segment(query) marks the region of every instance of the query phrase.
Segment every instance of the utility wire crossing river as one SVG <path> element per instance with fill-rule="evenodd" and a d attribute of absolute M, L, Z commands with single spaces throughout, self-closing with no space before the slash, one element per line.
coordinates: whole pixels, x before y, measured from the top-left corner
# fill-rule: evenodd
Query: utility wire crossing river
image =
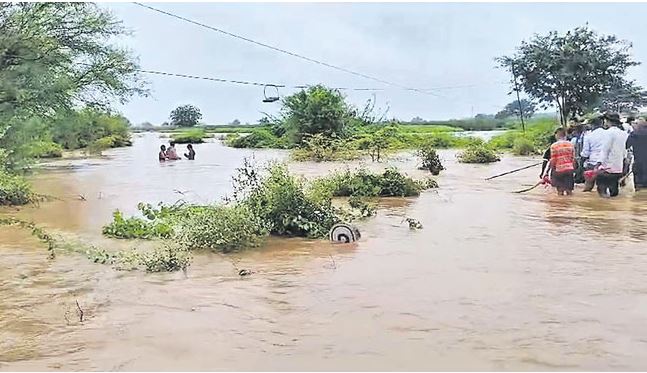
<path fill-rule="evenodd" d="M 27 232 L 3 226 L 0 233 L 0 370 L 453 370 L 468 369 L 491 370 L 646 370 L 647 358 L 647 195 L 634 194 L 630 185 L 613 201 L 576 190 L 572 198 L 561 198 L 541 187 L 523 194 L 511 193 L 538 181 L 535 167 L 488 181 L 484 178 L 536 162 L 536 158 L 507 157 L 492 166 L 457 164 L 454 151 L 440 151 L 446 170 L 437 178 L 440 188 L 409 199 L 384 199 L 376 216 L 358 223 L 363 238 L 351 245 L 335 245 L 326 240 L 268 239 L 262 249 L 226 255 L 196 253 L 188 272 L 153 274 L 120 271 L 90 262 L 81 254 L 66 254 L 47 261 L 45 248 Z M 31 180 L 39 192 L 62 198 L 18 211 L 4 208 L 1 213 L 32 221 L 64 237 L 73 237 L 105 247 L 128 248 L 151 243 L 110 240 L 101 236 L 101 226 L 109 221 L 114 208 L 134 215 L 137 202 L 173 202 L 181 198 L 194 202 L 217 201 L 231 190 L 231 175 L 252 154 L 257 161 L 288 158 L 286 152 L 231 149 L 214 142 L 196 145 L 197 160 L 159 163 L 156 158 L 158 146 L 165 141 L 152 133 L 137 136 L 133 147 L 111 150 L 104 159 L 55 162 Z M 340 163 L 290 163 L 291 170 L 311 178 L 346 166 Z M 389 162 L 416 178 L 429 175 L 416 169 L 415 157 L 403 156 Z M 408 216 L 419 220 L 425 229 L 412 231 L 403 222 Z M 254 275 L 239 277 L 239 268 L 252 270 Z M 388 164 L 368 163 L 366 167 L 380 169 Z"/>

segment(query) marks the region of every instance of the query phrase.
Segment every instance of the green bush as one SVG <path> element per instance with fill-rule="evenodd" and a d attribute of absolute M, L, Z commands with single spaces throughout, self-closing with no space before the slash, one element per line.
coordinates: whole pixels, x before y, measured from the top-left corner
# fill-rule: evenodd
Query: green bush
<path fill-rule="evenodd" d="M 245 166 L 239 169 L 234 181 L 235 193 L 234 198 L 238 199 L 241 203 L 256 213 L 269 233 L 278 236 L 296 236 L 312 238 L 318 238 L 325 237 L 333 225 L 341 221 L 338 211 L 333 207 L 330 199 L 319 199 L 313 197 L 305 191 L 305 181 L 290 174 L 285 165 L 274 163 L 264 169 L 266 174 L 262 178 L 256 170 L 246 162 Z"/>
<path fill-rule="evenodd" d="M 35 196 L 31 189 L 30 185 L 22 177 L 10 174 L 0 170 L 0 205 L 23 205 L 35 201 Z"/>
<path fill-rule="evenodd" d="M 364 169 L 360 169 L 353 172 L 349 170 L 326 177 L 314 180 L 310 191 L 321 199 L 332 197 L 349 197 L 353 196 L 364 197 L 406 197 L 419 195 L 421 191 L 427 189 L 428 184 L 414 180 L 404 175 L 394 168 L 388 168 L 381 174 L 377 174 L 371 173 Z"/>
<path fill-rule="evenodd" d="M 62 157 L 63 148 L 60 145 L 50 141 L 35 141 L 27 145 L 27 149 L 26 156 L 33 158 L 57 158 Z"/>
<path fill-rule="evenodd" d="M 191 144 L 203 143 L 205 138 L 210 136 L 204 131 L 206 130 L 199 128 L 195 129 L 192 129 L 178 133 L 172 134 L 171 137 L 174 142 L 180 144 L 184 144 L 193 143 Z"/>
<path fill-rule="evenodd" d="M 310 136 L 304 136 L 303 141 L 303 145 L 299 148 L 293 150 L 292 154 L 292 158 L 297 161 L 311 161 L 318 162 L 344 160 L 351 160 L 359 158 L 359 153 L 351 148 L 347 141 L 335 138 L 329 138 L 320 134 Z"/>
<path fill-rule="evenodd" d="M 519 137 L 514 140 L 512 151 L 514 155 L 524 156 L 536 154 L 537 152 L 535 146 L 532 141 L 523 137 Z"/>
<path fill-rule="evenodd" d="M 207 249 L 220 252 L 228 252 L 243 248 L 257 246 L 261 237 L 266 234 L 262 221 L 254 212 L 244 205 L 195 207 L 181 219 L 178 219 L 177 224 L 174 229 L 175 233 L 173 239 L 181 247 L 189 250 L 198 249 Z"/>
<path fill-rule="evenodd" d="M 488 147 L 483 145 L 478 146 L 471 146 L 466 149 L 462 152 L 458 154 L 458 160 L 462 163 L 490 163 L 500 161 L 500 159 L 497 155 L 495 151 Z"/>
<path fill-rule="evenodd" d="M 99 145 L 104 146 L 113 147 L 130 146 L 131 144 L 128 120 L 121 116 L 90 109 L 82 109 L 84 110 L 70 112 L 57 116 L 48 127 L 54 142 L 61 145 L 63 148 L 71 150 L 84 148 L 96 145 L 95 148 L 99 150 Z M 96 143 L 98 139 L 100 142 Z"/>
<path fill-rule="evenodd" d="M 226 145 L 236 148 L 273 148 L 284 149 L 289 147 L 287 139 L 278 137 L 271 133 L 268 129 L 261 128 L 259 129 L 254 129 L 249 135 L 241 135 L 229 137 L 226 140 Z"/>
<path fill-rule="evenodd" d="M 161 238 L 169 238 L 172 232 L 170 225 L 160 221 L 150 221 L 135 217 L 124 218 L 121 212 L 118 210 L 113 213 L 113 221 L 104 227 L 102 231 L 104 235 L 115 238 L 131 239 L 136 238 L 142 239 Z"/>
<path fill-rule="evenodd" d="M 421 168 L 430 171 L 434 175 L 438 175 L 441 171 L 445 169 L 441 162 L 439 157 L 434 147 L 431 143 L 425 143 L 416 151 L 416 155 L 421 159 L 422 164 Z"/>

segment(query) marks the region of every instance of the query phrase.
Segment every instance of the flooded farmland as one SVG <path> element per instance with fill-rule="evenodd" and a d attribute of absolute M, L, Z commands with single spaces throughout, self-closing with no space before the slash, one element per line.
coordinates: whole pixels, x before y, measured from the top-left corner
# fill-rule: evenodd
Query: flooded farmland
<path fill-rule="evenodd" d="M 358 223 L 363 239 L 352 245 L 333 245 L 326 241 L 269 238 L 263 247 L 229 255 L 197 253 L 187 273 L 151 274 L 121 271 L 90 262 L 84 255 L 69 253 L 48 261 L 46 248 L 23 229 L 0 227 L 0 370 L 526 370 L 643 370 L 647 368 L 647 196 L 633 193 L 631 184 L 612 201 L 576 191 L 573 198 L 560 198 L 542 187 L 525 194 L 511 193 L 538 180 L 538 167 L 486 182 L 483 178 L 537 161 L 533 158 L 507 157 L 493 165 L 457 164 L 454 149 L 439 152 L 447 169 L 438 178 L 440 187 L 415 198 L 382 200 L 377 216 Z M 146 243 L 102 238 L 101 226 L 110 221 L 115 208 L 135 215 L 137 202 L 174 202 L 179 199 L 200 203 L 219 200 L 231 191 L 231 175 L 251 155 L 258 162 L 289 159 L 286 151 L 229 149 L 216 141 L 196 145 L 197 160 L 159 163 L 155 155 L 162 140 L 155 134 L 141 134 L 134 138 L 134 146 L 106 151 L 103 158 L 53 161 L 31 178 L 36 191 L 60 198 L 37 207 L 3 208 L 0 213 L 32 221 L 55 233 L 104 247 L 127 248 Z M 359 163 L 290 163 L 290 170 L 310 178 Z M 414 157 L 403 153 L 389 162 L 414 177 L 423 177 Z M 419 220 L 425 229 L 411 232 L 403 221 L 408 216 Z M 254 269 L 254 275 L 240 278 L 235 268 Z M 77 318 L 77 300 L 85 315 L 82 323 Z M 367 167 L 377 170 L 388 165 L 368 163 Z"/>

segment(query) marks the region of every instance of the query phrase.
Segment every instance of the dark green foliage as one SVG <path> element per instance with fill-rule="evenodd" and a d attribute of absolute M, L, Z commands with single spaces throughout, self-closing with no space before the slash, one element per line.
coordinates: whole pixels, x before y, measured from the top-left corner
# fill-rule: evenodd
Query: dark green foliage
<path fill-rule="evenodd" d="M 103 234 L 112 237 L 116 238 L 131 239 L 135 238 L 144 239 L 149 239 L 159 237 L 165 238 L 170 237 L 172 230 L 168 224 L 164 224 L 160 222 L 150 221 L 135 217 L 124 218 L 120 211 L 116 210 L 113 214 L 113 221 L 109 224 L 103 227 Z"/>
<path fill-rule="evenodd" d="M 345 98 L 340 92 L 321 85 L 316 85 L 300 91 L 283 99 L 283 106 L 281 110 L 282 122 L 288 136 L 298 145 L 302 144 L 305 135 L 313 135 L 320 134 L 326 137 L 331 136 L 342 138 L 346 137 L 348 133 L 348 125 L 352 115 L 350 106 L 345 102 Z"/>
<path fill-rule="evenodd" d="M 267 128 L 259 128 L 257 129 L 253 129 L 249 135 L 240 135 L 227 138 L 226 143 L 229 146 L 236 148 L 277 148 L 282 149 L 288 147 L 287 139 L 275 136 Z"/>
<path fill-rule="evenodd" d="M 280 164 L 272 164 L 265 169 L 266 174 L 262 178 L 255 169 L 247 163 L 238 172 L 234 182 L 236 192 L 234 198 L 257 214 L 270 234 L 281 236 L 296 236 L 312 238 L 318 238 L 325 237 L 333 225 L 341 221 L 336 210 L 332 205 L 330 199 L 315 199 L 305 192 L 305 181 L 290 174 L 285 166 Z"/>
<path fill-rule="evenodd" d="M 51 141 L 38 141 L 27 144 L 26 156 L 32 158 L 57 158 L 62 157 L 63 148 L 58 144 Z"/>
<path fill-rule="evenodd" d="M 0 205 L 23 205 L 34 201 L 35 197 L 29 185 L 22 177 L 6 173 L 0 169 Z"/>
<path fill-rule="evenodd" d="M 146 272 L 172 272 L 180 270 L 186 270 L 192 261 L 192 257 L 189 251 L 172 245 L 167 245 L 161 248 L 157 248 L 151 252 L 139 254 L 137 258 L 137 263 L 145 268 Z"/>
<path fill-rule="evenodd" d="M 292 153 L 293 160 L 302 161 L 312 161 L 317 162 L 343 160 L 351 160 L 359 157 L 359 153 L 353 149 L 347 140 L 339 139 L 335 137 L 326 137 L 321 134 L 303 136 L 305 137 L 300 148 L 295 149 Z"/>
<path fill-rule="evenodd" d="M 553 133 L 557 125 L 553 119 L 534 119 L 527 123 L 525 132 L 519 129 L 511 129 L 500 135 L 495 136 L 488 142 L 488 146 L 494 149 L 502 150 L 505 149 L 512 150 L 514 154 L 521 155 L 526 155 L 543 152 L 552 142 L 554 138 Z"/>
<path fill-rule="evenodd" d="M 188 209 L 183 214 L 182 218 L 178 219 L 174 228 L 175 233 L 172 240 L 181 247 L 189 250 L 200 249 L 206 249 L 226 253 L 238 249 L 256 246 L 266 233 L 261 218 L 244 205 L 223 205 L 221 206 L 207 206 Z"/>
<path fill-rule="evenodd" d="M 545 108 L 555 104 L 560 110 L 560 123 L 564 127 L 570 117 L 581 115 L 599 100 L 601 95 L 609 91 L 623 81 L 628 68 L 637 64 L 629 55 L 631 44 L 621 40 L 614 36 L 600 36 L 586 26 L 576 28 L 563 34 L 553 31 L 545 35 L 535 35 L 530 41 L 522 43 L 514 56 L 497 59 L 500 64 L 512 73 L 521 89 Z"/>
<path fill-rule="evenodd" d="M 461 163 L 490 163 L 500 161 L 500 159 L 494 150 L 484 145 L 478 145 L 474 146 L 470 146 L 463 151 L 457 155 L 458 159 Z"/>
<path fill-rule="evenodd" d="M 355 195 L 349 197 L 348 202 L 349 206 L 358 211 L 361 218 L 369 217 L 375 215 L 376 211 L 376 204 L 372 202 L 369 198 Z"/>
<path fill-rule="evenodd" d="M 192 105 L 185 105 L 177 108 L 172 111 L 170 115 L 170 125 L 174 126 L 185 127 L 189 127 L 196 126 L 199 122 L 202 117 L 200 110 L 196 107 Z"/>
<path fill-rule="evenodd" d="M 434 148 L 433 144 L 429 143 L 425 143 L 416 151 L 416 155 L 421 159 L 422 164 L 421 168 L 430 171 L 434 175 L 438 175 L 441 171 L 445 169 L 440 160 L 439 156 Z"/>
<path fill-rule="evenodd" d="M 427 184 L 410 178 L 401 173 L 396 168 L 388 168 L 381 174 L 377 174 L 371 173 L 364 169 L 360 169 L 354 172 L 349 170 L 320 179 L 314 180 L 312 188 L 314 194 L 323 196 L 328 195 L 334 197 L 348 197 L 352 196 L 365 197 L 406 197 L 419 195 L 422 190 L 426 189 Z"/>

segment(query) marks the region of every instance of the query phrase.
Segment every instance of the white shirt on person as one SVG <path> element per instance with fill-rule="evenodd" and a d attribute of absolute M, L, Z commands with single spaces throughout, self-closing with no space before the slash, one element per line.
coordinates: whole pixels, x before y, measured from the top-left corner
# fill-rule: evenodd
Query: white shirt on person
<path fill-rule="evenodd" d="M 587 164 L 591 164 L 594 165 L 601 161 L 603 149 L 606 141 L 607 141 L 607 134 L 605 130 L 601 127 L 596 129 L 585 134 L 583 144 L 583 148 L 580 155 L 584 158 L 588 158 Z"/>
<path fill-rule="evenodd" d="M 623 173 L 624 160 L 626 156 L 626 142 L 629 135 L 627 132 L 615 126 L 613 126 L 606 130 L 607 140 L 604 144 L 601 161 L 601 169 L 605 170 L 610 173 Z"/>

